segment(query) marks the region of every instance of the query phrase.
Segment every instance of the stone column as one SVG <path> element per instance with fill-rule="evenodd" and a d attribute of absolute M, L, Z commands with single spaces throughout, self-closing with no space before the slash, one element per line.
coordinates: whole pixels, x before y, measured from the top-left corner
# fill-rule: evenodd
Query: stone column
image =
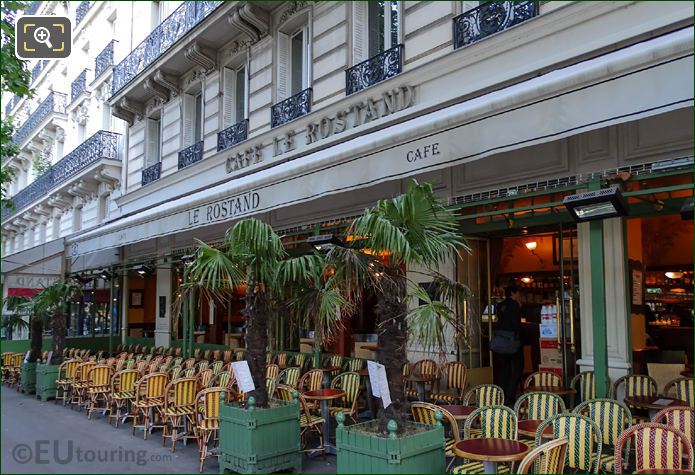
<path fill-rule="evenodd" d="M 609 375 L 611 382 L 628 373 L 631 367 L 631 354 L 627 286 L 627 267 L 623 218 L 613 218 L 604 221 L 604 259 L 606 294 L 606 315 Z M 581 358 L 577 362 L 581 371 L 593 370 L 593 353 L 591 299 L 591 280 L 594 271 L 600 272 L 591 268 L 591 261 L 589 253 L 589 223 L 579 223 L 578 227 L 580 304 Z"/>
<path fill-rule="evenodd" d="M 157 293 L 155 323 L 155 346 L 162 346 L 166 347 L 170 346 L 170 341 L 171 337 L 170 332 L 171 308 L 172 290 L 172 270 L 170 266 L 157 269 L 157 284 L 156 282 Z"/>

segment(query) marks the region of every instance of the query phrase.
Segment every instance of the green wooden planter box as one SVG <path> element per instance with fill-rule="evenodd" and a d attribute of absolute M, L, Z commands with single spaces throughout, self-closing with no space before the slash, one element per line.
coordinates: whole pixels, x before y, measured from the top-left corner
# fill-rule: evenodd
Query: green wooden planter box
<path fill-rule="evenodd" d="M 37 397 L 44 401 L 55 398 L 56 392 L 56 380 L 58 376 L 59 365 L 38 364 L 36 368 L 36 393 Z"/>
<path fill-rule="evenodd" d="M 36 380 L 37 372 L 36 374 L 37 362 L 22 362 L 21 369 L 21 379 L 20 390 L 25 394 L 34 394 L 36 389 Z"/>
<path fill-rule="evenodd" d="M 442 425 L 430 426 L 413 423 L 409 424 L 426 428 L 426 431 L 403 437 L 396 437 L 396 426 L 394 420 L 389 423 L 391 432 L 388 437 L 375 436 L 363 430 L 376 426 L 376 420 L 348 426 L 343 426 L 344 415 L 338 414 L 339 425 L 336 430 L 337 462 L 337 473 L 407 474 L 415 473 L 422 474 L 435 474 L 446 473 L 446 469 L 444 429 Z"/>
<path fill-rule="evenodd" d="M 220 404 L 219 466 L 221 474 L 227 471 L 242 473 L 268 473 L 288 469 L 301 470 L 301 450 L 299 415 L 299 405 L 297 401 L 290 402 L 278 401 L 279 407 L 261 409 L 255 407 L 253 398 L 249 398 L 248 409 L 236 403 Z"/>

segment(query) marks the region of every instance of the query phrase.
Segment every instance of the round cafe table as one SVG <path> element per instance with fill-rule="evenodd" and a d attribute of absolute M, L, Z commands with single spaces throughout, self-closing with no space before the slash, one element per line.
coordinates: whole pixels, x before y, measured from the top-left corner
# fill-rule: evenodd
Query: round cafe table
<path fill-rule="evenodd" d="M 687 402 L 674 398 L 662 396 L 636 396 L 625 398 L 625 403 L 629 406 L 631 406 L 637 409 L 648 410 L 650 419 L 652 419 L 658 412 L 666 407 L 673 406 L 688 406 Z M 657 400 L 670 401 L 666 404 L 655 404 Z"/>
<path fill-rule="evenodd" d="M 476 408 L 475 406 L 461 405 L 439 405 L 442 409 L 446 410 L 458 421 L 464 421 Z"/>
<path fill-rule="evenodd" d="M 425 383 L 432 383 L 437 379 L 436 376 L 410 375 L 404 379 L 409 382 L 415 383 L 417 391 L 419 401 L 424 402 L 426 398 L 425 397 Z"/>
<path fill-rule="evenodd" d="M 530 419 L 526 420 L 518 420 L 518 433 L 527 437 L 535 439 L 536 433 L 538 428 L 543 421 L 543 420 Z M 552 439 L 554 435 L 553 434 L 553 430 L 551 425 L 547 425 L 543 431 L 542 437 L 545 438 Z"/>
<path fill-rule="evenodd" d="M 337 389 L 331 389 L 326 388 L 322 389 L 309 391 L 303 393 L 304 398 L 307 400 L 319 401 L 321 406 L 321 413 L 324 420 L 323 429 L 323 436 L 325 453 L 336 454 L 336 449 L 334 445 L 330 444 L 329 433 L 330 435 L 330 413 L 328 403 L 333 400 L 339 399 L 343 397 L 345 393 L 343 390 Z"/>
<path fill-rule="evenodd" d="M 530 451 L 530 447 L 525 443 L 515 440 L 491 438 L 484 438 L 480 439 L 469 439 L 458 442 L 454 447 L 454 452 L 460 457 L 482 462 L 484 467 L 484 473 L 497 473 L 497 464 L 500 462 L 516 462 L 522 460 L 526 454 Z"/>

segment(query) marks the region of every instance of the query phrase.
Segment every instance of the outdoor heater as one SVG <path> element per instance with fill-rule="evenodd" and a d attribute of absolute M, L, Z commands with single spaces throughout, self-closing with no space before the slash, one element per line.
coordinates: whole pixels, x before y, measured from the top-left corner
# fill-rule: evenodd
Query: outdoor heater
<path fill-rule="evenodd" d="M 576 222 L 584 222 L 628 215 L 628 207 L 626 201 L 618 187 L 610 187 L 564 197 L 563 204 L 570 213 Z"/>
<path fill-rule="evenodd" d="M 319 252 L 325 252 L 329 251 L 332 247 L 337 246 L 343 246 L 343 242 L 339 238 L 333 234 L 323 234 L 319 235 L 311 236 L 307 238 L 307 243 L 314 247 L 315 250 Z"/>

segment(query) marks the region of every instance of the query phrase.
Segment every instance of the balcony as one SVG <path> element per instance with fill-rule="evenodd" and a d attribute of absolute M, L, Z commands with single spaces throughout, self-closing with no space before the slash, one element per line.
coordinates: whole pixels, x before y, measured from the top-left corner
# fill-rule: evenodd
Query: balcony
<path fill-rule="evenodd" d="M 39 1 L 34 1 L 30 2 L 26 9 L 24 13 L 27 15 L 32 15 L 36 14 L 40 6 L 41 2 Z"/>
<path fill-rule="evenodd" d="M 199 161 L 203 159 L 203 146 L 204 142 L 200 141 L 190 146 L 185 148 L 178 153 L 178 170 L 182 169 Z"/>
<path fill-rule="evenodd" d="M 477 7 L 453 18 L 454 49 L 463 47 L 537 16 L 539 9 L 537 1 L 494 1 L 484 3 Z"/>
<path fill-rule="evenodd" d="M 217 8 L 225 2 L 221 1 L 191 1 L 183 3 L 168 17 L 141 43 L 122 61 L 114 68 L 112 88 L 112 95 L 116 94 L 154 62 L 174 44 Z"/>
<path fill-rule="evenodd" d="M 223 151 L 247 139 L 248 129 L 248 119 L 245 119 L 239 122 L 218 132 L 217 139 L 217 151 Z"/>
<path fill-rule="evenodd" d="M 91 2 L 87 1 L 83 1 L 78 4 L 76 9 L 75 18 L 75 25 L 79 24 L 84 18 L 88 12 L 91 6 Z"/>
<path fill-rule="evenodd" d="M 308 88 L 276 104 L 271 107 L 271 128 L 277 127 L 310 113 L 311 109 L 312 88 Z"/>
<path fill-rule="evenodd" d="M 20 100 L 21 99 L 18 95 L 13 95 L 11 99 L 8 102 L 5 107 L 5 116 L 9 116 L 12 110 Z"/>
<path fill-rule="evenodd" d="M 87 88 L 87 69 L 83 70 L 71 84 L 71 103 L 75 101 L 82 93 L 86 92 Z"/>
<path fill-rule="evenodd" d="M 350 95 L 357 92 L 391 78 L 402 72 L 403 58 L 403 45 L 400 44 L 381 53 L 346 70 L 346 95 Z"/>
<path fill-rule="evenodd" d="M 66 95 L 58 92 L 51 92 L 47 97 L 21 126 L 13 136 L 12 141 L 16 144 L 20 144 L 29 137 L 32 132 L 52 113 L 59 113 L 64 114 L 66 105 Z"/>
<path fill-rule="evenodd" d="M 34 83 L 41 73 L 49 63 L 49 60 L 39 60 L 34 66 L 32 69 L 31 74 L 31 83 Z"/>
<path fill-rule="evenodd" d="M 157 162 L 157 163 L 142 170 L 142 176 L 141 185 L 144 186 L 149 184 L 157 180 L 161 177 L 161 162 Z"/>
<path fill-rule="evenodd" d="M 92 164 L 101 159 L 119 160 L 118 151 L 118 139 L 121 135 L 107 131 L 99 131 L 93 135 L 54 165 L 45 173 L 12 197 L 14 212 L 3 208 L 2 221 L 8 218 L 18 211 L 45 196 L 54 188 L 65 183 Z"/>
<path fill-rule="evenodd" d="M 97 56 L 95 60 L 95 78 L 97 78 L 105 71 L 112 68 L 114 64 L 114 49 L 116 41 L 117 40 L 113 40 L 107 44 L 107 45 Z"/>

